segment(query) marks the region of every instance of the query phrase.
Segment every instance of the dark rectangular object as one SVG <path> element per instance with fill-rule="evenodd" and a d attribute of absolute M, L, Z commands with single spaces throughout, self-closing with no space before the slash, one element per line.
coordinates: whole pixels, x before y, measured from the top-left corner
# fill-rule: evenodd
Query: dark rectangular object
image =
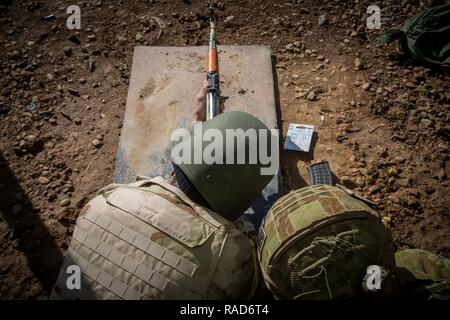
<path fill-rule="evenodd" d="M 328 161 L 321 161 L 323 162 L 316 163 L 308 166 L 308 172 L 310 179 L 311 186 L 312 185 L 319 185 L 321 184 L 334 185 L 334 181 L 330 167 Z"/>

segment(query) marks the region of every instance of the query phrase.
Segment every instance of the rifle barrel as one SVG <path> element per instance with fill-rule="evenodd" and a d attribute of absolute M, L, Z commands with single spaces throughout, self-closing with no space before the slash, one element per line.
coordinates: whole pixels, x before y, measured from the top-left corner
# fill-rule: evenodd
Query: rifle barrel
<path fill-rule="evenodd" d="M 218 54 L 217 50 L 216 39 L 216 20 L 213 9 L 212 7 L 209 8 L 210 22 L 210 28 L 209 47 L 207 57 L 207 70 L 208 90 L 206 100 L 206 120 L 209 120 L 219 114 L 220 107 L 219 106 L 220 99 L 219 78 Z"/>

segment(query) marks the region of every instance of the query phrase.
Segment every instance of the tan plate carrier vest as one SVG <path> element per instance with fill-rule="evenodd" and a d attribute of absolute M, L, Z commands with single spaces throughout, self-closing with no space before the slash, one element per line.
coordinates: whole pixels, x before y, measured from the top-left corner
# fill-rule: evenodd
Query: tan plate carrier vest
<path fill-rule="evenodd" d="M 167 183 L 164 179 L 158 177 L 150 180 L 143 180 L 127 185 L 111 185 L 100 191 L 98 195 L 84 207 L 76 223 L 71 244 L 51 295 L 51 299 L 240 299 L 250 296 L 257 285 L 256 258 L 253 242 L 231 222 L 226 220 L 214 212 L 195 204 L 177 188 Z M 70 265 L 77 265 L 81 272 L 81 288 L 77 289 L 67 283 L 74 280 Z"/>

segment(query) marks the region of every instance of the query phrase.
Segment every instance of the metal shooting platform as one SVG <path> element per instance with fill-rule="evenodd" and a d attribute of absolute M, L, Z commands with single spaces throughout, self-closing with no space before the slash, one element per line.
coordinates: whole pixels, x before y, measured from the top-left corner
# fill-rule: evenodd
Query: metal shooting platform
<path fill-rule="evenodd" d="M 160 176 L 169 178 L 173 170 L 170 160 L 171 133 L 175 128 L 189 128 L 195 107 L 194 100 L 195 96 L 200 89 L 206 76 L 205 70 L 207 46 L 193 47 L 154 47 L 136 46 L 134 53 L 126 109 L 117 153 L 115 170 L 113 179 L 114 183 L 127 183 L 135 181 L 137 175 L 151 177 Z M 218 46 L 222 96 L 229 96 L 225 104 L 225 111 L 238 110 L 247 112 L 257 117 L 271 129 L 277 128 L 276 109 L 270 47 L 262 46 Z M 281 188 L 280 174 L 278 174 L 263 191 L 258 200 L 247 212 L 252 223 L 259 227 L 261 220 L 278 196 Z"/>

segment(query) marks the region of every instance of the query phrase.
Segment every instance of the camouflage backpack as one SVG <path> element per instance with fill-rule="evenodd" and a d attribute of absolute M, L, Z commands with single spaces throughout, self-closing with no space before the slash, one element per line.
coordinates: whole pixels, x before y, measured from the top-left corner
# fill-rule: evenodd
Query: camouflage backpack
<path fill-rule="evenodd" d="M 167 183 L 161 177 L 125 185 L 112 185 L 106 188 L 85 206 L 76 223 L 71 244 L 51 296 L 53 299 L 239 299 L 251 296 L 257 285 L 259 275 L 257 268 L 256 253 L 248 236 L 238 229 L 236 225 L 215 213 L 192 202 L 177 188 Z M 70 265 L 78 266 L 81 271 L 81 285 L 78 289 L 73 285 L 71 275 L 67 270 Z"/>
<path fill-rule="evenodd" d="M 400 288 L 400 297 L 404 298 L 408 297 L 430 299 L 450 300 L 450 260 L 439 255 L 420 249 L 407 249 L 395 253 L 395 257 L 397 269 L 396 274 Z"/>
<path fill-rule="evenodd" d="M 361 284 L 369 265 L 379 265 L 389 269 L 394 266 L 393 246 L 390 234 L 377 213 L 361 201 L 352 197 L 341 188 L 325 185 L 318 185 L 293 191 L 279 199 L 271 209 L 266 217 L 260 232 L 259 257 L 265 282 L 277 299 L 329 299 L 352 298 L 363 294 Z"/>

